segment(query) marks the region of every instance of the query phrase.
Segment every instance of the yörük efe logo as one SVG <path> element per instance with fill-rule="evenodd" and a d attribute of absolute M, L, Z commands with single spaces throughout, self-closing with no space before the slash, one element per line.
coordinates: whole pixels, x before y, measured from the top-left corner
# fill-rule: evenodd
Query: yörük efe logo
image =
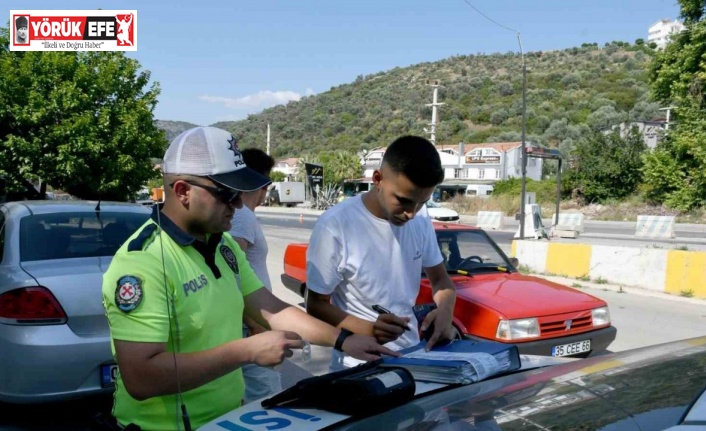
<path fill-rule="evenodd" d="M 137 51 L 137 10 L 11 10 L 10 15 L 11 33 L 10 51 Z"/>

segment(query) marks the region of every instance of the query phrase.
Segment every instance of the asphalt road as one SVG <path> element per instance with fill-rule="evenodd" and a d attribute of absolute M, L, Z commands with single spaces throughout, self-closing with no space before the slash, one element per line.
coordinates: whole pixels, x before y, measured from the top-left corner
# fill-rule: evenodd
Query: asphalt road
<path fill-rule="evenodd" d="M 584 234 L 588 236 L 611 238 L 617 236 L 634 236 L 635 230 L 635 222 L 625 221 L 608 221 L 584 220 Z M 297 208 L 271 207 L 263 207 L 258 209 L 258 214 L 262 217 L 276 216 L 280 218 L 287 218 L 291 217 L 297 220 L 300 214 L 304 215 L 305 222 L 315 220 L 318 216 L 319 211 Z M 677 223 L 674 228 L 677 239 L 687 239 L 702 240 L 706 241 L 706 224 L 695 224 Z M 519 223 L 511 217 L 505 217 L 503 230 L 515 232 L 519 228 Z M 461 218 L 464 223 L 475 224 L 476 216 L 470 216 L 462 215 Z M 551 226 L 552 221 L 546 218 L 542 220 L 545 227 Z"/>
<path fill-rule="evenodd" d="M 635 222 L 595 221 L 585 221 L 584 226 L 584 232 L 576 239 L 551 238 L 554 242 L 587 243 L 595 245 L 617 245 L 630 247 L 675 248 L 686 250 L 706 250 L 706 225 L 692 224 L 679 224 L 675 225 L 676 238 L 666 239 L 635 237 Z M 257 209 L 261 223 L 276 226 L 285 226 L 312 229 L 319 212 L 294 208 L 286 208 L 280 207 Z M 486 230 L 500 246 L 508 251 L 519 225 L 515 220 L 506 217 L 503 230 Z M 469 216 L 462 216 L 462 222 L 475 225 L 475 217 Z M 550 220 L 544 220 L 544 227 L 550 226 Z"/>
<path fill-rule="evenodd" d="M 635 222 L 609 221 L 591 221 L 584 221 L 585 233 L 592 235 L 602 235 L 608 237 L 619 235 L 633 236 L 635 232 Z M 698 239 L 702 239 L 706 240 L 706 225 L 694 224 L 675 224 L 675 233 L 677 238 Z M 506 228 L 510 228 L 515 230 L 519 227 L 519 223 L 513 220 L 505 223 Z M 548 218 L 543 221 L 545 227 L 550 226 L 551 222 Z"/>
<path fill-rule="evenodd" d="M 633 293 L 618 293 L 606 285 L 594 289 L 584 288 L 586 292 L 606 300 L 610 307 L 613 324 L 618 328 L 617 338 L 610 347 L 610 351 L 619 351 L 704 335 L 706 324 L 706 302 L 661 296 L 645 296 Z M 112 397 L 94 397 L 71 402 L 32 406 L 17 406 L 0 404 L 0 431 L 90 431 L 91 416 L 99 411 L 110 412 Z M 282 269 L 282 261 L 285 248 L 290 242 L 307 242 L 316 217 L 306 215 L 301 223 L 298 216 L 280 216 L 268 213 L 259 217 L 265 231 L 270 251 L 268 259 L 268 266 L 275 294 L 287 302 L 296 305 L 301 303 L 301 298 L 284 288 L 279 279 Z M 327 372 L 331 349 L 312 346 L 312 359 L 304 363 L 299 353 L 282 365 L 283 382 L 286 387 L 305 377 Z M 488 232 L 505 251 L 509 252 L 513 232 Z"/>
<path fill-rule="evenodd" d="M 292 228 L 306 230 L 310 232 L 313 228 L 318 217 L 314 215 L 305 215 L 300 219 L 298 215 L 294 214 L 283 214 L 262 212 L 264 213 L 258 215 L 258 219 L 263 226 L 269 226 L 281 228 Z M 489 230 L 487 232 L 499 246 L 508 253 L 514 236 L 514 232 L 506 230 L 498 231 Z M 302 237 L 302 241 L 308 241 L 308 235 Z"/>

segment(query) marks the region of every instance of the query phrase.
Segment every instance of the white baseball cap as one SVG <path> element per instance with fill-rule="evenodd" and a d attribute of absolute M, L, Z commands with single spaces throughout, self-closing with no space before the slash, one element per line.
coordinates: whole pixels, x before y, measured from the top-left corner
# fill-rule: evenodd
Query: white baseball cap
<path fill-rule="evenodd" d="M 236 140 L 230 132 L 214 127 L 196 127 L 183 132 L 172 141 L 165 154 L 162 170 L 164 174 L 201 176 L 209 179 L 226 187 L 244 192 L 255 191 L 272 183 L 271 179 L 246 166 Z"/>

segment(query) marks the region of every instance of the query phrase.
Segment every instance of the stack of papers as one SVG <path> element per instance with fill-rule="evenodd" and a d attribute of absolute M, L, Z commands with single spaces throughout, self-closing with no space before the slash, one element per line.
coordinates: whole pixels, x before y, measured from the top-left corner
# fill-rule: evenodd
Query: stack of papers
<path fill-rule="evenodd" d="M 476 342 L 468 340 L 457 340 L 445 346 L 436 347 L 427 353 L 424 349 L 426 342 L 402 351 L 403 356 L 398 358 L 388 357 L 383 358 L 383 365 L 403 367 L 410 371 L 416 381 L 450 384 L 467 384 L 477 382 L 500 373 L 519 369 L 521 365 L 518 351 L 515 345 L 491 342 Z"/>

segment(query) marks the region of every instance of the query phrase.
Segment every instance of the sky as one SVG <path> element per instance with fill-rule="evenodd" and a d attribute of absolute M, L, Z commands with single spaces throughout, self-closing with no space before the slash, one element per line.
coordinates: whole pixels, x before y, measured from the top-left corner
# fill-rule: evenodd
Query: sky
<path fill-rule="evenodd" d="M 647 39 L 648 27 L 659 19 L 677 19 L 679 10 L 676 0 L 357 0 L 206 0 L 177 2 L 156 0 L 64 0 L 11 0 L 5 12 L 7 24 L 11 10 L 99 9 L 137 10 L 138 51 L 126 54 L 139 61 L 143 69 L 151 71 L 152 81 L 159 82 L 161 92 L 154 116 L 161 120 L 185 121 L 199 125 L 242 119 L 264 109 L 354 81 L 356 77 L 425 62 L 432 62 L 456 55 L 520 51 L 516 31 L 520 32 L 524 52 L 562 49 L 595 42 L 600 45 L 615 40 L 634 42 L 638 38 Z M 474 7 L 490 18 L 513 31 L 498 26 L 476 11 Z"/>

